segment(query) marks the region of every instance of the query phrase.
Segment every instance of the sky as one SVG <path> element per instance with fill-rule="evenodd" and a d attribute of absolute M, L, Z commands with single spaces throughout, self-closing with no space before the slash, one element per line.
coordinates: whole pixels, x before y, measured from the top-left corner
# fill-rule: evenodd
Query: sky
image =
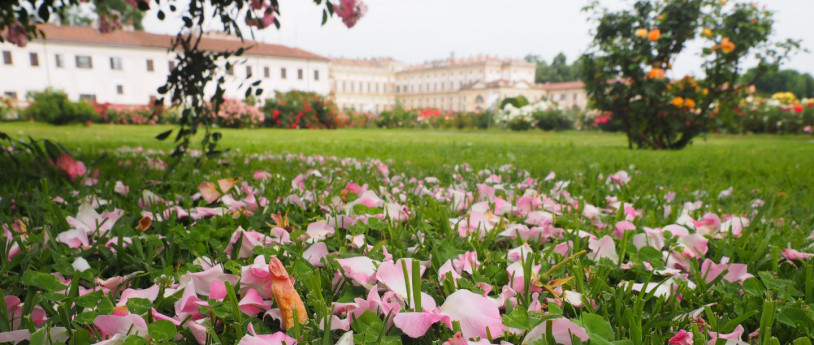
<path fill-rule="evenodd" d="M 581 11 L 588 0 L 365 0 L 368 8 L 366 15 L 351 29 L 346 28 L 338 17 L 331 18 L 326 25 L 321 26 L 321 8 L 309 0 L 279 0 L 281 29 L 269 28 L 255 33 L 259 41 L 296 47 L 329 57 L 361 58 L 388 57 L 411 64 L 432 60 L 449 58 L 452 53 L 459 58 L 484 54 L 504 58 L 522 58 L 529 54 L 539 55 L 548 62 L 560 52 L 564 52 L 570 62 L 579 57 L 590 45 L 593 23 L 588 20 L 589 14 Z M 814 51 L 814 27 L 811 23 L 814 12 L 814 0 L 772 0 L 757 3 L 775 12 L 775 38 L 801 39 L 803 48 Z M 687 74 L 700 75 L 698 52 L 699 44 L 690 44 L 674 65 L 674 78 Z M 797 53 L 784 67 L 814 74 L 814 56 L 810 53 Z M 145 29 L 152 32 L 177 33 L 177 21 L 161 22 L 151 13 L 145 17 Z M 600 4 L 611 9 L 624 8 L 633 1 L 615 0 L 600 0 Z"/>

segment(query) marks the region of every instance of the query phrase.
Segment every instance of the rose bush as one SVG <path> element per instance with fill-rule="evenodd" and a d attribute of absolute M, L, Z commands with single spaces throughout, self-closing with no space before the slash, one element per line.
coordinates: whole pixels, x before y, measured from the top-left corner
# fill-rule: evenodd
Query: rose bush
<path fill-rule="evenodd" d="M 285 93 L 276 93 L 274 99 L 267 99 L 262 109 L 265 115 L 265 124 L 268 127 L 287 128 L 293 129 L 297 128 L 328 129 L 336 128 L 344 121 L 341 120 L 335 103 L 331 100 L 312 92 L 292 91 Z"/>
<path fill-rule="evenodd" d="M 710 131 L 717 121 L 733 122 L 732 112 L 727 110 L 735 106 L 744 89 L 740 80 L 741 66 L 746 56 L 755 56 L 759 59 L 758 71 L 764 71 L 786 59 L 791 50 L 800 46 L 797 42 L 790 41 L 773 44 L 768 40 L 772 32 L 773 18 L 771 12 L 761 9 L 754 4 L 713 0 L 670 0 L 658 2 L 639 0 L 630 9 L 615 11 L 600 10 L 597 3 L 588 7 L 595 10 L 597 24 L 592 48 L 582 57 L 582 75 L 593 107 L 601 111 L 609 112 L 627 134 L 629 147 L 660 149 L 680 149 L 688 145 L 695 136 Z M 705 61 L 700 65 L 706 78 L 697 80 L 687 76 L 672 75 L 673 64 L 688 42 L 697 39 L 704 44 L 699 56 Z M 712 109 L 723 109 L 713 116 Z M 681 79 L 676 84 L 670 79 Z"/>

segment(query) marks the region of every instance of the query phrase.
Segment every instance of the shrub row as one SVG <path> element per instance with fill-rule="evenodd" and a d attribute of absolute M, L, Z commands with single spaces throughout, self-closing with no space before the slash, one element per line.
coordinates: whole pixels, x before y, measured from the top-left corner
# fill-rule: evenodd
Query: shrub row
<path fill-rule="evenodd" d="M 580 112 L 560 110 L 555 103 L 546 101 L 530 104 L 515 100 L 503 102 L 503 108 L 497 111 L 469 112 L 443 112 L 437 109 L 407 109 L 398 104 L 394 109 L 375 114 L 347 111 L 341 114 L 332 100 L 310 92 L 293 91 L 285 93 L 277 93 L 273 99 L 269 99 L 259 108 L 250 101 L 227 99 L 219 111 L 213 115 L 215 126 L 233 128 L 253 128 L 264 127 L 297 129 L 376 128 L 485 129 L 494 127 L 515 130 L 527 130 L 535 128 L 543 130 L 587 130 L 620 131 L 623 127 L 613 113 L 591 110 Z M 181 109 L 157 107 L 146 105 L 127 105 L 74 102 L 62 91 L 48 89 L 41 92 L 32 92 L 27 95 L 31 105 L 21 111 L 10 99 L 0 98 L 0 120 L 30 120 L 60 125 L 75 123 L 103 123 L 137 125 L 150 125 L 160 123 L 178 124 Z M 789 134 L 814 132 L 814 100 L 797 100 L 778 94 L 771 98 L 746 97 L 730 112 L 713 112 L 712 116 L 717 118 L 710 127 L 710 131 L 722 133 L 762 133 Z"/>

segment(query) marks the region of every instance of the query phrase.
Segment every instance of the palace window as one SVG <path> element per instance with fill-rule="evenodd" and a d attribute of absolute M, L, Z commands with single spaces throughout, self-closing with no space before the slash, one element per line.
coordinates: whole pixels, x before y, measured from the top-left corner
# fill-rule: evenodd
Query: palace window
<path fill-rule="evenodd" d="M 55 54 L 55 63 L 57 68 L 64 68 L 64 63 L 63 56 L 60 54 Z"/>
<path fill-rule="evenodd" d="M 3 51 L 2 53 L 3 57 L 3 61 L 5 65 L 11 65 L 13 64 L 12 55 L 10 51 Z"/>
<path fill-rule="evenodd" d="M 281 79 L 286 79 L 287 77 L 286 68 L 281 68 Z"/>
<path fill-rule="evenodd" d="M 92 60 L 90 56 L 78 55 L 75 58 L 76 67 L 79 68 L 88 69 L 92 69 Z"/>
<path fill-rule="evenodd" d="M 38 53 L 33 52 L 29 54 L 30 58 L 30 63 L 32 67 L 38 67 L 39 65 Z"/>
<path fill-rule="evenodd" d="M 303 71 L 302 69 L 298 69 L 298 80 L 303 80 Z"/>
<path fill-rule="evenodd" d="M 110 60 L 110 64 L 111 70 L 122 70 L 122 61 L 120 57 L 111 57 Z"/>
<path fill-rule="evenodd" d="M 152 59 L 147 59 L 146 62 L 146 67 L 148 72 L 153 72 L 154 70 L 154 63 Z"/>

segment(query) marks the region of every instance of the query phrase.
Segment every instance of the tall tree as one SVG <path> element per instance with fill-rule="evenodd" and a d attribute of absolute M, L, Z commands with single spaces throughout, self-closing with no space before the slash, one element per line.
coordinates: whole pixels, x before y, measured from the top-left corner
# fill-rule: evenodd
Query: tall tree
<path fill-rule="evenodd" d="M 573 81 L 579 79 L 579 61 L 575 61 L 573 64 L 568 64 L 566 55 L 561 52 L 555 56 L 550 65 L 538 55 L 527 55 L 525 59 L 529 62 L 536 63 L 535 80 L 536 83 L 557 82 Z"/>
<path fill-rule="evenodd" d="M 143 31 L 144 29 L 142 22 L 144 17 L 144 12 L 126 2 L 126 0 L 94 0 L 92 4 L 82 4 L 74 6 L 65 11 L 64 16 L 58 18 L 63 25 L 82 26 L 89 26 L 98 20 L 97 9 L 103 9 L 111 15 L 120 16 L 119 21 L 126 24 L 131 24 L 135 30 Z"/>

